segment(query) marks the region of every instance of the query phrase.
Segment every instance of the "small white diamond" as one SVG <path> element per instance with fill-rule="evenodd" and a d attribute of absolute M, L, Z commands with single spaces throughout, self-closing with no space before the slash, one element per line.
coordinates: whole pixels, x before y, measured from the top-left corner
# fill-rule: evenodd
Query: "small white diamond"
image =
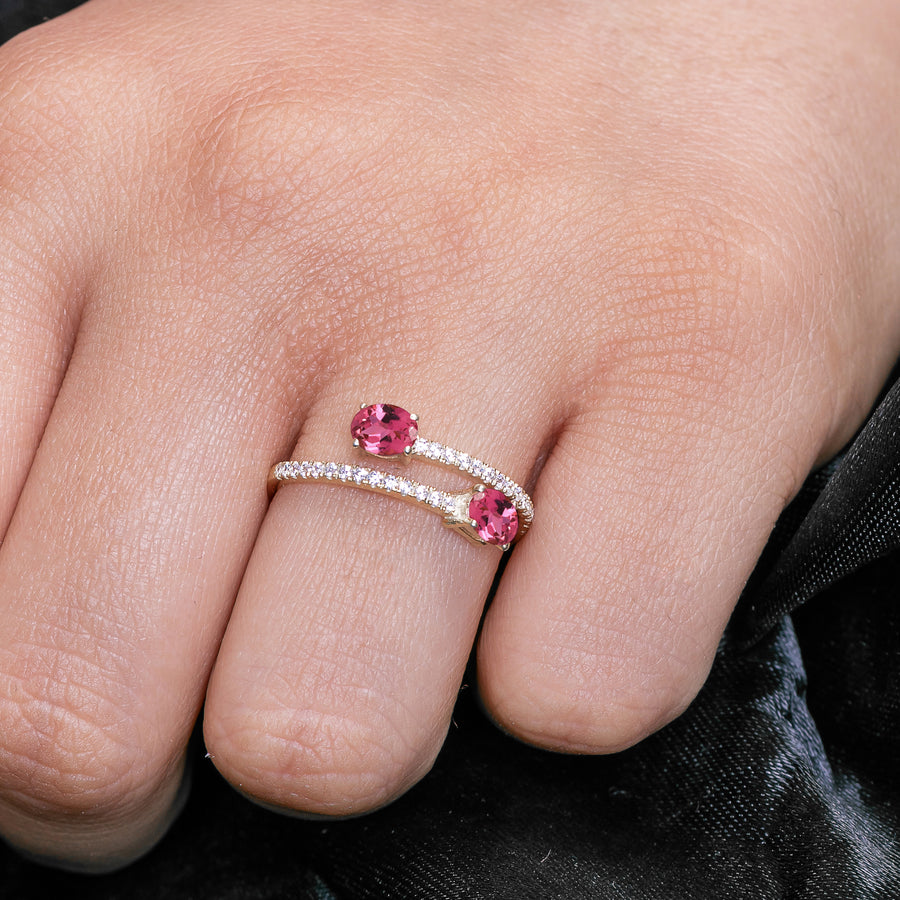
<path fill-rule="evenodd" d="M 457 455 L 457 466 L 463 470 L 470 471 L 471 459 L 468 454 L 460 452 Z"/>
<path fill-rule="evenodd" d="M 434 490 L 430 490 L 427 495 L 426 502 L 430 505 L 436 507 L 440 505 L 442 500 L 442 496 L 441 492 Z"/>
<path fill-rule="evenodd" d="M 312 464 L 311 463 L 310 474 L 313 477 L 320 478 L 323 476 L 325 468 L 324 464 L 320 462 L 316 462 Z"/>
<path fill-rule="evenodd" d="M 353 467 L 345 464 L 340 466 L 339 473 L 339 478 L 343 481 L 347 481 L 352 477 L 353 471 Z"/>
<path fill-rule="evenodd" d="M 469 470 L 474 476 L 481 478 L 485 468 L 483 463 L 476 459 L 472 461 Z"/>
<path fill-rule="evenodd" d="M 398 486 L 398 480 L 394 475 L 390 475 L 385 477 L 384 482 L 384 489 L 391 491 L 396 491 Z"/>
<path fill-rule="evenodd" d="M 353 474 L 353 480 L 356 484 L 360 484 L 364 482 L 367 478 L 369 474 L 369 470 L 364 467 L 358 467 Z"/>
<path fill-rule="evenodd" d="M 325 465 L 324 474 L 326 478 L 332 479 L 337 476 L 339 469 L 339 465 L 335 463 L 329 463 Z"/>
<path fill-rule="evenodd" d="M 370 472 L 367 478 L 367 483 L 372 487 L 382 487 L 384 483 L 384 477 L 382 473 L 378 472 Z"/>
<path fill-rule="evenodd" d="M 397 491 L 403 496 L 408 496 L 412 492 L 413 488 L 409 482 L 404 479 L 398 479 L 398 484 Z"/>
<path fill-rule="evenodd" d="M 417 485 L 415 488 L 414 495 L 416 499 L 421 502 L 425 502 L 429 492 L 428 488 L 422 485 Z"/>

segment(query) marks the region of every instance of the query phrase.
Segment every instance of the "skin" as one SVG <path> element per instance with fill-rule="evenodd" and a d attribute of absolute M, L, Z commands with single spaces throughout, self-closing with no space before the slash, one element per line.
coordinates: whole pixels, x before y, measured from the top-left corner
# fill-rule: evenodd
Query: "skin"
<path fill-rule="evenodd" d="M 593 3 L 296 2 L 95 0 L 0 49 L 0 831 L 12 845 L 60 866 L 100 872 L 129 863 L 162 835 L 178 806 L 186 741 L 203 704 L 206 747 L 224 777 L 255 801 L 302 814 L 357 815 L 392 801 L 426 773 L 439 749 L 476 635 L 479 688 L 488 714 L 515 737 L 559 752 L 610 753 L 631 745 L 680 714 L 703 683 L 730 612 L 778 514 L 812 468 L 840 448 L 863 419 L 899 350 L 900 8 L 895 2 Z M 335 485 L 286 486 L 268 506 L 264 480 L 272 462 L 289 458 L 353 460 L 346 429 L 359 402 L 392 401 L 419 413 L 422 433 L 486 459 L 534 492 L 535 526 L 514 551 L 478 633 L 500 553 L 469 545 L 421 509 Z M 406 472 L 438 486 L 461 483 L 439 467 L 412 460 Z"/>

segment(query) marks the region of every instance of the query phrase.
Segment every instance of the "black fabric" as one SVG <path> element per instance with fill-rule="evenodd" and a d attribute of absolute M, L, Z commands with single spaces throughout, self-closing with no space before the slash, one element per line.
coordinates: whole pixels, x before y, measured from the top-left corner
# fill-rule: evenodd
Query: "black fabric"
<path fill-rule="evenodd" d="M 14 900 L 72 895 L 113 900 L 161 898 L 227 900 L 408 898 L 412 900 L 604 898 L 651 900 L 758 898 L 762 900 L 893 900 L 900 897 L 900 727 L 900 606 L 900 387 L 893 387 L 841 460 L 813 475 L 781 520 L 720 646 L 711 676 L 697 700 L 681 718 L 632 750 L 606 758 L 555 756 L 517 743 L 497 731 L 479 712 L 472 690 L 463 688 L 444 751 L 425 780 L 390 808 L 347 823 L 286 819 L 253 806 L 224 784 L 195 742 L 193 790 L 183 815 L 158 847 L 128 870 L 105 877 L 82 877 L 46 870 L 0 848 L 0 896 Z M 5 31 L 27 23 L 21 5 L 0 0 Z M 43 15 L 75 3 L 28 4 Z"/>
<path fill-rule="evenodd" d="M 0 0 L 0 42 L 5 41 L 19 32 L 43 22 L 81 4 L 85 0 L 71 0 L 67 2 L 59 0 Z"/>
<path fill-rule="evenodd" d="M 766 569 L 761 565 L 739 613 L 746 640 L 753 640 L 774 625 L 777 620 L 826 588 L 874 560 L 898 550 L 900 539 L 900 390 L 889 391 L 838 464 L 811 477 L 792 510 L 788 510 L 775 536 L 776 544 L 782 534 L 790 534 L 790 541 L 778 554 L 776 563 L 760 585 L 759 579 Z M 795 531 L 793 527 L 797 507 L 803 508 L 804 516 Z M 805 509 L 811 498 L 814 503 L 813 509 Z"/>

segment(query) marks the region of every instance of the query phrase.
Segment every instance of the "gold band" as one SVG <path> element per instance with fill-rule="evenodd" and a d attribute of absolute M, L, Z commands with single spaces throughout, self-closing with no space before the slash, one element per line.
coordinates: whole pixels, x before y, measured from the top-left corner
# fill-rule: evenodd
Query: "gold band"
<path fill-rule="evenodd" d="M 433 488 L 405 477 L 397 476 L 363 466 L 333 462 L 311 461 L 286 461 L 275 464 L 270 471 L 268 481 L 269 496 L 271 497 L 280 484 L 296 482 L 335 482 L 345 484 L 369 491 L 399 498 L 441 515 L 446 526 L 456 530 L 473 543 L 482 544 L 489 543 L 479 537 L 468 514 L 468 509 L 475 495 L 484 492 L 483 484 L 462 492 L 449 492 Z M 509 544 L 500 544 L 500 549 L 509 549 Z M 522 529 L 515 537 L 521 538 Z"/>
<path fill-rule="evenodd" d="M 526 533 L 532 523 L 534 511 L 531 498 L 517 483 L 481 460 L 437 442 L 425 440 L 416 436 L 418 418 L 397 407 L 385 405 L 364 406 L 360 409 L 370 417 L 376 410 L 384 422 L 390 418 L 405 422 L 408 436 L 401 453 L 372 453 L 384 456 L 415 456 L 455 468 L 478 479 L 473 487 L 461 492 L 444 491 L 403 476 L 365 466 L 331 461 L 293 460 L 279 462 L 271 468 L 268 479 L 268 489 L 270 498 L 281 483 L 304 482 L 335 482 L 409 501 L 441 515 L 445 525 L 457 531 L 474 543 L 494 545 L 506 550 Z M 396 436 L 388 430 L 388 438 L 396 442 Z"/>

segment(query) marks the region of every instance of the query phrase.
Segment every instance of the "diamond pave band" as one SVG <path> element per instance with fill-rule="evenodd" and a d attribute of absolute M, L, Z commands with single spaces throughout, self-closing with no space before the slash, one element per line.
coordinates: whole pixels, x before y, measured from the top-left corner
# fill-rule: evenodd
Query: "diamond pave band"
<path fill-rule="evenodd" d="M 440 490 L 406 477 L 366 466 L 328 461 L 294 460 L 277 463 L 269 472 L 269 494 L 273 493 L 281 483 L 304 481 L 341 483 L 413 502 L 442 515 L 445 525 L 456 530 L 475 543 L 496 545 L 504 550 L 525 534 L 532 522 L 534 513 L 532 500 L 517 483 L 481 460 L 443 444 L 418 437 L 418 418 L 399 407 L 387 404 L 362 405 L 350 424 L 354 445 L 372 455 L 385 458 L 414 456 L 453 467 L 476 478 L 478 483 L 468 490 L 455 492 Z"/>

